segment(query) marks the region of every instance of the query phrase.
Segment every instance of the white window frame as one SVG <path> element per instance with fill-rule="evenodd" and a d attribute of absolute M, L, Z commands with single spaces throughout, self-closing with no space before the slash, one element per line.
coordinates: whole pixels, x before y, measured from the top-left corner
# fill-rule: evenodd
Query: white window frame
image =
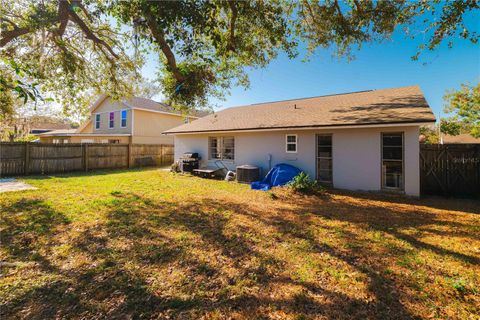
<path fill-rule="evenodd" d="M 208 139 L 208 159 L 211 160 L 216 160 L 229 161 L 234 162 L 235 158 L 235 136 L 209 136 Z M 232 138 L 233 140 L 233 157 L 234 158 L 230 159 L 224 157 L 225 152 L 224 147 L 224 139 L 227 138 Z M 218 152 L 219 156 L 218 158 L 213 158 L 212 156 L 212 152 L 211 139 L 217 139 L 217 147 L 220 152 Z"/>
<path fill-rule="evenodd" d="M 121 128 L 126 128 L 127 126 L 128 113 L 127 109 L 123 109 L 123 111 L 122 109 L 120 113 L 121 117 L 120 115 L 120 120 Z M 125 125 L 123 125 L 123 113 L 125 110 Z"/>
<path fill-rule="evenodd" d="M 405 136 L 404 132 L 400 131 L 396 131 L 394 132 L 381 132 L 381 151 L 380 149 L 381 157 L 381 186 L 382 190 L 393 191 L 404 192 L 405 188 Z M 384 146 L 383 139 L 385 135 L 397 135 L 401 136 L 402 144 L 397 146 L 389 146 L 392 147 L 402 147 L 402 160 L 384 158 Z M 399 187 L 390 187 L 386 186 L 386 174 L 384 168 L 384 162 L 400 162 L 402 166 L 402 170 L 401 183 Z"/>
<path fill-rule="evenodd" d="M 285 149 L 286 153 L 298 153 L 298 135 L 296 134 L 286 134 L 285 137 Z M 295 151 L 289 151 L 288 149 L 288 145 L 295 145 Z M 288 141 L 288 137 L 291 137 L 289 136 L 294 136 L 295 138 L 295 142 L 290 142 Z"/>
<path fill-rule="evenodd" d="M 99 130 L 101 125 L 101 117 L 100 113 L 95 113 L 94 118 L 95 122 L 94 120 L 94 126 L 95 130 Z M 97 123 L 98 122 L 98 126 L 97 128 Z M 97 121 L 97 117 L 98 117 L 98 121 Z"/>
<path fill-rule="evenodd" d="M 109 129 L 114 129 L 115 125 L 115 112 L 108 112 L 108 117 Z M 110 119 L 110 115 L 113 114 L 113 121 Z M 113 122 L 113 126 L 112 123 L 112 121 Z"/>

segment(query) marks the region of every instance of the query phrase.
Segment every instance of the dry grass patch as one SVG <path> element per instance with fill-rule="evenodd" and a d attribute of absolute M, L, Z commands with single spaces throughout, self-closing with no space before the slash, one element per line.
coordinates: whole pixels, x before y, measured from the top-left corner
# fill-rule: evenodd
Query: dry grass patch
<path fill-rule="evenodd" d="M 399 197 L 333 191 L 319 196 L 292 195 L 282 190 L 275 190 L 273 194 L 249 190 L 246 185 L 207 180 L 155 170 L 137 170 L 26 179 L 39 190 L 4 195 L 0 198 L 2 243 L 1 315 L 6 318 L 132 318 L 281 319 L 386 319 L 435 318 L 476 319 L 480 313 L 480 203 L 476 201 L 432 198 L 418 200 Z"/>

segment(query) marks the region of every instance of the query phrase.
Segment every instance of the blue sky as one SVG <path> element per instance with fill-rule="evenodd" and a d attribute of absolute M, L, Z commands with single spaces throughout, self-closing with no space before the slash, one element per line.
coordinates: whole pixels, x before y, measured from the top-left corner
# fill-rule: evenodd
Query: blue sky
<path fill-rule="evenodd" d="M 480 79 L 480 44 L 474 45 L 462 39 L 455 40 L 453 48 L 449 49 L 445 43 L 433 52 L 425 51 L 417 62 L 410 59 L 416 52 L 417 47 L 423 40 L 421 36 L 414 39 L 406 39 L 403 33 L 397 31 L 391 40 L 378 44 L 367 44 L 359 51 L 354 52 L 356 57 L 353 61 L 341 60 L 332 57 L 328 50 L 321 50 L 307 62 L 301 62 L 306 53 L 302 49 L 298 58 L 291 60 L 282 54 L 263 69 L 249 71 L 251 86 L 246 90 L 242 88 L 232 88 L 231 93 L 226 96 L 226 101 L 214 101 L 222 108 L 254 103 L 347 92 L 414 85 L 420 86 L 437 117 L 444 107 L 443 96 L 446 91 L 458 88 L 461 83 L 477 83 Z M 143 70 L 144 75 L 154 79 L 156 59 L 151 56 Z M 475 31 L 480 32 L 480 19 L 473 14 L 467 22 Z"/>

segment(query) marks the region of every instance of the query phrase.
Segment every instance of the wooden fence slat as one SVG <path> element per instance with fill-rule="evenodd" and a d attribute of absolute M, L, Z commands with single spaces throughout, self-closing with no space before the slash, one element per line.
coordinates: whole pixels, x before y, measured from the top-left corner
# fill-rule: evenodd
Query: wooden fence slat
<path fill-rule="evenodd" d="M 173 162 L 173 145 L 167 145 L 115 144 L 63 144 L 41 143 L 6 143 L 0 142 L 0 176 L 6 176 L 30 174 L 46 174 L 82 170 L 86 171 L 98 169 L 113 169 L 143 166 L 160 166 L 171 165 Z"/>

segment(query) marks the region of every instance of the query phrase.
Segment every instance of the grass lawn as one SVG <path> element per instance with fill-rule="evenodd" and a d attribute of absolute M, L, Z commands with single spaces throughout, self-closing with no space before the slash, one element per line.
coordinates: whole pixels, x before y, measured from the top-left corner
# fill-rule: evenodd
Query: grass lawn
<path fill-rule="evenodd" d="M 1 259 L 0 298 L 2 319 L 90 318 L 269 319 L 397 319 L 423 318 L 480 319 L 480 201 L 432 198 L 420 199 L 332 191 L 318 196 L 291 195 L 283 189 L 270 192 L 251 191 L 247 185 L 208 180 L 151 169 L 39 177 L 24 179 L 39 190 L 0 194 L 1 228 Z"/>

